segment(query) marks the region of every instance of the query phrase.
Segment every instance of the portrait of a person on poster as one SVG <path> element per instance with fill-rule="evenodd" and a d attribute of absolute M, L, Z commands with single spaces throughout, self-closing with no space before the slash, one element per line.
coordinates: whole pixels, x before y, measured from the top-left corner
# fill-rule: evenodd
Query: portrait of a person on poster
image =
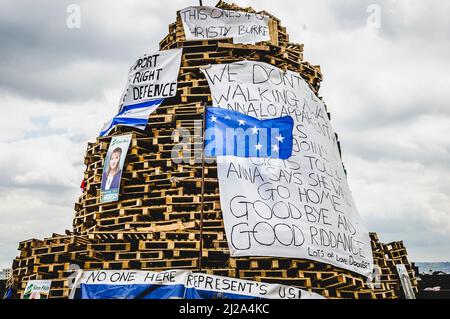
<path fill-rule="evenodd" d="M 105 160 L 103 169 L 101 187 L 101 203 L 113 202 L 118 200 L 123 168 L 128 150 L 131 140 L 131 135 L 124 136 L 116 136 L 112 138 Z"/>
<path fill-rule="evenodd" d="M 120 186 L 120 178 L 122 174 L 122 170 L 119 166 L 121 157 L 123 152 L 122 148 L 116 147 L 112 152 L 108 160 L 109 164 L 107 168 L 103 173 L 102 180 L 102 185 L 101 187 L 102 191 L 119 188 Z"/>

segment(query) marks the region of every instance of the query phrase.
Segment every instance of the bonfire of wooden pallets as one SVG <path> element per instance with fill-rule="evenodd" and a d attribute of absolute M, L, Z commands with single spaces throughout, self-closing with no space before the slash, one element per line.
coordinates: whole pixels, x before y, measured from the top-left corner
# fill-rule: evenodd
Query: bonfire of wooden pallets
<path fill-rule="evenodd" d="M 186 41 L 179 13 L 175 23 L 169 25 L 169 34 L 160 42 L 160 50 L 183 47 L 182 63 L 178 81 L 178 95 L 169 99 L 151 115 L 145 132 L 119 126 L 110 135 L 88 144 L 85 160 L 86 167 L 85 176 L 86 188 L 76 204 L 72 231 L 42 240 L 33 239 L 19 243 L 20 256 L 13 261 L 13 275 L 8 284 L 20 295 L 30 279 L 53 279 L 49 298 L 67 298 L 70 292 L 69 283 L 75 267 L 87 270 L 108 269 L 160 270 L 177 269 L 198 270 L 200 258 L 201 164 L 194 152 L 188 153 L 180 151 L 175 155 L 188 159 L 179 164 L 173 161 L 173 147 L 180 139 L 177 129 L 190 130 L 194 146 L 201 148 L 201 132 L 194 131 L 195 121 L 202 122 L 203 103 L 211 103 L 211 94 L 206 80 L 200 70 L 204 65 L 235 62 L 245 59 L 266 62 L 281 68 L 300 73 L 318 95 L 322 78 L 319 66 L 314 66 L 303 60 L 303 45 L 290 42 L 287 32 L 278 19 L 264 11 L 270 18 L 272 41 L 251 45 L 233 44 L 231 39 L 215 40 Z M 203 224 L 202 270 L 211 274 L 294 286 L 321 294 L 328 298 L 401 298 L 403 295 L 395 264 L 405 264 L 416 288 L 417 282 L 402 242 L 381 244 L 376 234 L 371 234 L 374 259 L 379 271 L 379 282 L 369 283 L 360 275 L 318 262 L 286 258 L 260 257 L 230 258 L 222 216 L 216 166 L 208 163 L 205 174 L 205 194 Z M 100 204 L 100 187 L 105 156 L 112 136 L 126 133 L 133 136 L 123 175 L 119 202 Z M 226 9 L 255 12 L 252 8 L 242 8 L 219 1 L 217 6 Z"/>

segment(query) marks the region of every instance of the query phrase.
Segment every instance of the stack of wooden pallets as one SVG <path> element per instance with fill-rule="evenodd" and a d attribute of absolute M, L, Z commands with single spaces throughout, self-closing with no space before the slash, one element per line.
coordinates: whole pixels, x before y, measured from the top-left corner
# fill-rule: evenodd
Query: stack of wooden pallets
<path fill-rule="evenodd" d="M 13 276 L 8 285 L 21 294 L 29 279 L 53 279 L 49 298 L 67 298 L 70 291 L 69 285 L 76 267 L 87 270 L 104 269 L 132 269 L 137 270 L 198 269 L 200 245 L 201 165 L 200 161 L 201 131 L 195 129 L 202 121 L 203 103 L 211 103 L 211 94 L 206 80 L 199 68 L 206 65 L 240 61 L 244 59 L 267 62 L 278 67 L 300 73 L 318 95 L 322 78 L 320 68 L 303 60 L 303 45 L 291 43 L 285 29 L 276 18 L 269 14 L 272 41 L 253 45 L 233 44 L 231 39 L 215 40 L 185 41 L 180 15 L 169 27 L 169 33 L 160 43 L 161 50 L 183 47 L 183 54 L 177 96 L 169 99 L 151 115 L 145 132 L 119 126 L 110 135 L 88 144 L 85 160 L 86 167 L 85 176 L 86 188 L 76 204 L 72 230 L 63 235 L 54 234 L 50 239 L 25 241 L 19 244 L 20 255 L 13 261 Z M 287 258 L 255 257 L 230 258 L 221 209 L 216 165 L 208 164 L 206 168 L 203 234 L 202 267 L 205 273 L 295 286 L 333 298 L 398 298 L 403 296 L 395 264 L 405 264 L 415 285 L 415 275 L 407 259 L 406 250 L 401 242 L 386 245 L 379 242 L 376 234 L 372 234 L 372 243 L 375 262 L 379 267 L 380 282 L 369 285 L 363 276 L 322 263 Z M 100 204 L 100 188 L 104 161 L 112 135 L 132 134 L 133 138 L 123 172 L 120 200 L 114 203 Z M 197 151 L 187 148 L 174 153 L 173 147 L 183 140 L 179 130 L 190 131 L 190 143 Z M 217 6 L 226 9 L 256 12 L 250 8 L 243 9 L 220 1 Z"/>

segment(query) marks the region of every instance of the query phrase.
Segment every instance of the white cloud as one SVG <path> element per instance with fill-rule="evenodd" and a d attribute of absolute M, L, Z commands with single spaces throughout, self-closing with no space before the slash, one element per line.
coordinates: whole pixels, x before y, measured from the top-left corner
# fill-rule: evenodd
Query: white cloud
<path fill-rule="evenodd" d="M 85 147 L 84 143 L 73 143 L 65 136 L 51 136 L 24 139 L 12 142 L 0 143 L 0 167 L 4 168 L 0 172 L 0 214 L 2 221 L 0 225 L 0 245 L 1 252 L 0 267 L 10 266 L 13 258 L 16 254 L 15 250 L 19 242 L 26 239 L 47 237 L 54 232 L 61 232 L 65 229 L 70 229 L 74 212 L 73 205 L 80 193 L 79 186 L 83 176 L 83 166 L 81 162 Z"/>
<path fill-rule="evenodd" d="M 351 167 L 349 174 L 349 181 L 352 187 L 354 197 L 361 214 L 372 230 L 377 230 L 385 241 L 405 240 L 412 260 L 424 260 L 435 261 L 448 260 L 449 256 L 448 247 L 448 242 L 450 230 L 450 209 L 448 205 L 450 198 L 450 188 L 441 186 L 450 184 L 450 174 L 442 174 L 442 170 L 428 167 L 417 163 L 411 163 L 404 161 L 393 160 L 371 161 L 352 156 L 347 156 L 347 165 Z"/>
<path fill-rule="evenodd" d="M 42 239 L 46 237 L 50 237 L 52 233 L 64 233 L 65 228 L 70 230 L 73 216 L 73 203 L 76 197 L 76 191 L 71 195 L 59 192 L 51 192 L 44 190 L 40 192 L 35 189 L 29 190 L 16 187 L 8 191 L 2 188 L 0 214 L 2 221 L 0 224 L 0 268 L 11 267 L 13 258 L 18 255 L 17 248 L 20 241 L 26 240 L 32 238 Z"/>

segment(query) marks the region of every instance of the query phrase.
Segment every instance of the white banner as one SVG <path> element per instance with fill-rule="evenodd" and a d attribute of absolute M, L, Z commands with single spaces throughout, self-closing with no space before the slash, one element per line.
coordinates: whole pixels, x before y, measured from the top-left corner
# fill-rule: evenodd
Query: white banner
<path fill-rule="evenodd" d="M 293 287 L 283 285 L 266 283 L 212 275 L 197 273 L 188 274 L 186 289 L 194 288 L 201 293 L 202 292 L 212 292 L 219 293 L 223 295 L 237 295 L 251 297 L 261 299 L 325 299 L 323 296 Z"/>
<path fill-rule="evenodd" d="M 225 10 L 215 7 L 198 6 L 186 8 L 180 11 L 185 34 L 187 40 L 210 39 L 233 38 L 234 43 L 253 44 L 264 41 L 270 41 L 269 21 L 269 17 L 264 15 L 235 11 Z"/>
<path fill-rule="evenodd" d="M 222 208 L 227 238 L 232 256 L 267 256 L 301 258 L 324 262 L 368 276 L 373 270 L 373 260 L 369 235 L 355 207 L 339 153 L 336 136 L 331 126 L 324 104 L 312 91 L 299 74 L 290 71 L 286 72 L 268 64 L 259 62 L 244 61 L 231 64 L 214 65 L 204 71 L 209 83 L 213 98 L 213 106 L 230 109 L 261 119 L 266 119 L 290 115 L 294 120 L 293 156 L 289 160 L 224 157 L 218 158 L 218 172 Z"/>
<path fill-rule="evenodd" d="M 94 284 L 117 285 L 149 284 L 156 285 L 171 285 L 180 284 L 184 285 L 189 271 L 183 270 L 170 270 L 162 272 L 127 270 L 98 270 L 94 271 L 84 271 L 77 284 Z"/>
<path fill-rule="evenodd" d="M 194 273 L 189 270 L 180 270 L 169 270 L 161 272 L 130 270 L 109 270 L 81 271 L 74 284 L 70 295 L 70 299 L 74 298 L 76 294 L 76 290 L 84 285 L 94 287 L 90 289 L 85 287 L 85 290 L 90 290 L 90 295 L 92 299 L 113 299 L 117 297 L 132 299 L 143 292 L 138 289 L 133 290 L 133 286 L 145 285 L 154 286 L 183 286 L 183 289 L 174 290 L 171 299 L 177 294 L 186 299 L 230 299 L 325 299 L 323 296 L 293 287 L 289 286 L 244 280 L 198 273 Z M 152 299 L 158 299 L 159 296 L 163 298 L 169 296 L 165 291 L 152 295 Z M 127 286 L 126 290 L 120 290 L 121 287 Z"/>
<path fill-rule="evenodd" d="M 177 81 L 181 63 L 182 49 L 171 49 L 173 50 L 160 51 L 140 57 L 132 67 L 129 72 L 129 77 L 126 89 L 123 96 L 122 105 L 132 105 L 142 103 L 147 101 L 167 98 L 175 96 L 177 91 Z"/>

